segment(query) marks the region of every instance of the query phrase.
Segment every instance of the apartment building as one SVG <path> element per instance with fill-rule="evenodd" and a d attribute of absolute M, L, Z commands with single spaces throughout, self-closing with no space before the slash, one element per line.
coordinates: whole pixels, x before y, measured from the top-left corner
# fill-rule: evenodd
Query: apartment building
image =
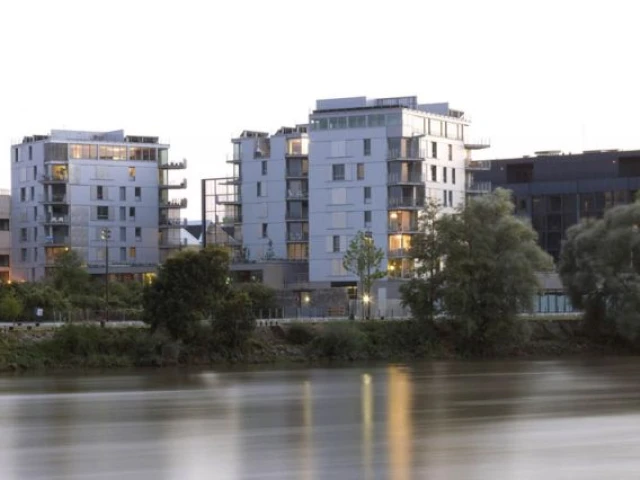
<path fill-rule="evenodd" d="M 44 278 L 61 252 L 72 249 L 81 255 L 90 274 L 103 275 L 108 267 L 110 274 L 123 278 L 141 278 L 155 271 L 159 262 L 181 246 L 180 231 L 183 225 L 180 213 L 187 205 L 186 199 L 177 198 L 174 192 L 186 188 L 186 180 L 171 181 L 169 172 L 186 168 L 186 162 L 169 162 L 169 144 L 160 143 L 158 137 L 125 135 L 123 131 L 97 132 L 54 130 L 50 134 L 29 136 L 11 147 L 12 201 L 11 205 L 12 275 L 16 280 L 33 281 Z"/>
<path fill-rule="evenodd" d="M 412 276 L 414 263 L 408 257 L 412 235 L 417 232 L 419 213 L 428 197 L 436 199 L 445 211 L 451 211 L 464 202 L 468 168 L 474 168 L 471 151 L 489 146 L 488 142 L 469 140 L 469 121 L 462 111 L 451 109 L 447 103 L 419 104 L 417 97 L 373 99 L 355 97 L 319 100 L 306 125 L 281 129 L 273 135 L 262 132 L 245 131 L 233 141 L 233 155 L 228 161 L 234 169 L 230 177 L 203 180 L 203 227 L 207 243 L 225 244 L 233 250 L 235 263 L 242 262 L 249 278 L 264 279 L 265 271 L 259 264 L 271 260 L 284 260 L 288 271 L 281 277 L 305 280 L 291 283 L 309 289 L 327 287 L 355 289 L 356 278 L 343 269 L 342 260 L 350 239 L 359 231 L 366 231 L 386 253 L 383 266 L 389 273 L 383 283 Z M 381 285 L 380 296 L 397 295 L 397 285 L 388 292 Z M 303 270 L 292 269 L 292 262 L 301 261 L 307 265 Z"/>
<path fill-rule="evenodd" d="M 11 199 L 10 190 L 0 189 L 0 283 L 8 282 L 11 278 L 10 266 L 11 244 L 10 221 Z"/>
<path fill-rule="evenodd" d="M 633 202 L 640 187 L 640 150 L 630 151 L 605 150 L 601 151 L 589 151 L 573 154 L 565 154 L 559 151 L 541 151 L 532 156 L 487 161 L 485 167 L 471 172 L 470 194 L 482 194 L 499 187 L 512 190 L 516 214 L 528 219 L 538 234 L 541 247 L 558 260 L 566 230 L 584 218 L 601 217 L 606 209 L 618 205 Z"/>

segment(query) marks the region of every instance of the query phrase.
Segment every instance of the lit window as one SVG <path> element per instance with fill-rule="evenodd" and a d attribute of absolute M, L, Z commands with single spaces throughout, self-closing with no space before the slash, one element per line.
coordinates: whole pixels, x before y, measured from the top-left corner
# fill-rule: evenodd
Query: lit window
<path fill-rule="evenodd" d="M 364 180 L 365 176 L 365 167 L 364 163 L 358 163 L 357 166 L 357 180 Z"/>

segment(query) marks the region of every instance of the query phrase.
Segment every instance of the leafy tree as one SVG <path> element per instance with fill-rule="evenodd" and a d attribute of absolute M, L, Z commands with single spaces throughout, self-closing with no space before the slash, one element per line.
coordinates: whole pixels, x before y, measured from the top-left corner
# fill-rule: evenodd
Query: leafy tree
<path fill-rule="evenodd" d="M 36 308 L 42 308 L 44 312 L 44 319 L 51 319 L 54 312 L 66 312 L 70 310 L 72 306 L 67 297 L 55 289 L 51 284 L 44 282 L 26 282 L 12 284 L 11 286 L 17 297 L 23 305 L 25 314 L 35 320 L 36 319 L 35 312 Z"/>
<path fill-rule="evenodd" d="M 522 310 L 531 309 L 534 296 L 539 288 L 536 271 L 550 270 L 553 266 L 552 258 L 539 247 L 536 233 L 531 226 L 513 215 L 514 208 L 508 190 L 498 189 L 491 194 L 473 199 L 455 215 L 444 215 L 439 219 L 437 233 L 442 243 L 445 260 L 442 275 L 442 296 L 446 313 L 453 324 L 464 347 L 481 352 L 494 347 L 499 341 L 507 339 L 517 331 L 517 314 Z"/>
<path fill-rule="evenodd" d="M 584 311 L 584 318 L 587 331 L 595 336 L 608 335 L 619 335 L 628 340 L 637 342 L 640 337 L 640 204 L 637 200 L 632 204 L 616 207 L 606 212 L 603 218 L 598 220 L 588 219 L 570 228 L 567 232 L 560 257 L 559 270 L 561 278 L 574 306 Z"/>
<path fill-rule="evenodd" d="M 360 290 L 363 294 L 363 300 L 366 298 L 371 299 L 371 289 L 375 280 L 382 278 L 386 275 L 386 271 L 379 269 L 385 256 L 384 251 L 380 248 L 376 247 L 372 238 L 359 231 L 351 241 L 343 258 L 343 265 L 345 270 L 357 276 L 359 282 Z M 369 318 L 370 303 L 367 303 L 367 310 L 366 314 Z M 363 317 L 365 313 L 363 308 Z"/>
<path fill-rule="evenodd" d="M 75 251 L 70 249 L 62 252 L 56 256 L 50 279 L 52 286 L 60 292 L 66 295 L 79 295 L 89 293 L 92 287 L 91 277 L 85 268 L 83 258 Z"/>
<path fill-rule="evenodd" d="M 276 294 L 275 290 L 261 283 L 253 282 L 247 282 L 245 283 L 237 283 L 233 285 L 233 290 L 240 293 L 246 293 L 251 304 L 252 311 L 257 315 L 261 312 L 277 309 Z"/>
<path fill-rule="evenodd" d="M 220 346 L 234 350 L 242 347 L 250 337 L 254 330 L 256 325 L 252 302 L 249 296 L 246 292 L 233 292 L 232 294 L 225 297 L 216 305 L 212 325 L 213 326 L 214 338 Z"/>
<path fill-rule="evenodd" d="M 144 320 L 151 325 L 152 329 L 165 328 L 174 339 L 191 340 L 197 335 L 204 320 L 213 318 L 214 311 L 223 299 L 233 296 L 228 279 L 229 256 L 225 249 L 213 246 L 199 251 L 183 251 L 168 259 L 160 268 L 155 281 L 145 288 L 143 295 Z"/>
<path fill-rule="evenodd" d="M 19 319 L 23 311 L 23 305 L 12 290 L 7 289 L 3 289 L 2 293 L 0 296 L 0 319 L 12 321 Z"/>
<path fill-rule="evenodd" d="M 408 282 L 401 285 L 400 290 L 403 306 L 410 306 L 413 317 L 424 322 L 429 330 L 433 330 L 435 317 L 440 312 L 443 283 L 442 261 L 444 253 L 444 246 L 438 233 L 439 226 L 440 208 L 439 203 L 434 199 L 430 197 L 427 202 L 420 218 L 419 233 L 413 236 L 410 254 L 415 261 L 415 277 Z"/>

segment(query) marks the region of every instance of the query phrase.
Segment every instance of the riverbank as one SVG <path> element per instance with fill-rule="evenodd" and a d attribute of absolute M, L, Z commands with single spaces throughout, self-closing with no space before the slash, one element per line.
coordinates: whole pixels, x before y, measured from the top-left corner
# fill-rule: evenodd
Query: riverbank
<path fill-rule="evenodd" d="M 234 350 L 222 349 L 204 339 L 191 345 L 173 341 L 165 335 L 149 333 L 148 329 L 131 327 L 102 329 L 96 326 L 71 325 L 53 330 L 3 331 L 0 335 L 0 371 L 15 371 L 41 369 L 106 368 L 141 366 L 155 367 L 189 365 L 210 365 L 230 363 L 258 364 L 281 363 L 318 363 L 330 361 L 364 361 L 368 360 L 401 361 L 432 359 L 478 358 L 461 351 L 445 331 L 429 337 L 419 323 L 407 321 L 392 321 L 352 322 L 344 321 L 312 324 L 275 325 L 256 329 L 248 343 L 242 347 Z M 524 322 L 522 334 L 481 357 L 503 358 L 522 357 L 556 357 L 570 355 L 599 355 L 632 354 L 632 349 L 614 342 L 594 342 L 581 334 L 581 322 L 577 320 L 529 320 Z"/>

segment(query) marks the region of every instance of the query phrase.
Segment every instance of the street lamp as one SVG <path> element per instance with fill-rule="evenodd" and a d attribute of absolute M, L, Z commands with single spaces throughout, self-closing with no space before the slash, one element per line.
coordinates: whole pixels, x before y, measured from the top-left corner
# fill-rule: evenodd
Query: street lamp
<path fill-rule="evenodd" d="M 105 321 L 108 321 L 109 315 L 109 253 L 108 242 L 111 236 L 111 229 L 104 227 L 101 231 L 101 239 L 105 241 L 105 295 L 106 299 L 105 312 L 105 319 L 101 322 L 101 326 L 105 326 Z"/>

